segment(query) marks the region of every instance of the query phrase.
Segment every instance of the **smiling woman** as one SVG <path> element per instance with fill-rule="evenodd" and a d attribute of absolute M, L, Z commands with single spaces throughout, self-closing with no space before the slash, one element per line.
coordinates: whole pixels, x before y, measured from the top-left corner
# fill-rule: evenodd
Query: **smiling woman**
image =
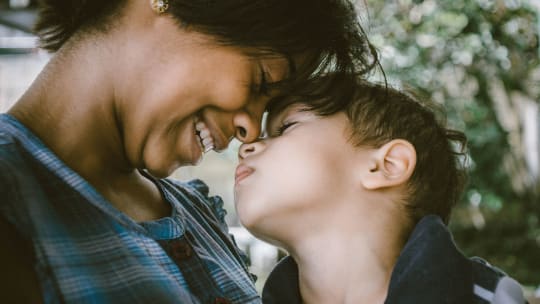
<path fill-rule="evenodd" d="M 42 1 L 36 29 L 42 47 L 52 52 L 52 58 L 34 82 L 7 113 L 0 115 L 0 225 L 0 240 L 13 245 L 2 251 L 0 258 L 8 283 L 0 286 L 3 296 L 19 303 L 19 293 L 32 294 L 46 302 L 108 302 L 207 303 L 222 302 L 245 303 L 260 302 L 242 255 L 228 235 L 221 199 L 208 196 L 208 187 L 200 181 L 183 183 L 165 177 L 178 167 L 197 164 L 207 150 L 225 150 L 233 136 L 246 143 L 258 139 L 262 114 L 272 98 L 300 84 L 308 84 L 330 70 L 340 74 L 363 74 L 377 64 L 376 56 L 358 23 L 353 5 L 347 1 L 324 0 L 320 1 L 248 0 L 74 1 Z"/>

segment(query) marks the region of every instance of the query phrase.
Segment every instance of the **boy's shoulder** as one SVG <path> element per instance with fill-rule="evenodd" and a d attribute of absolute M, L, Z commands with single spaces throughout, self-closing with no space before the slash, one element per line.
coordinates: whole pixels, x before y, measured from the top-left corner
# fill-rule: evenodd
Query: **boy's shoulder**
<path fill-rule="evenodd" d="M 526 304 L 520 284 L 500 270 L 478 257 L 469 258 L 464 255 L 455 243 L 451 233 L 439 216 L 429 215 L 420 220 L 414 229 L 397 262 L 390 283 L 388 303 L 433 303 L 437 301 L 447 303 L 473 303 L 484 304 L 489 303 Z"/>
<path fill-rule="evenodd" d="M 481 304 L 486 303 L 501 304 L 526 303 L 520 284 L 500 269 L 490 264 L 485 260 L 479 257 L 471 257 L 470 260 L 472 269 L 473 281 L 473 291 L 477 300 L 475 303 Z"/>

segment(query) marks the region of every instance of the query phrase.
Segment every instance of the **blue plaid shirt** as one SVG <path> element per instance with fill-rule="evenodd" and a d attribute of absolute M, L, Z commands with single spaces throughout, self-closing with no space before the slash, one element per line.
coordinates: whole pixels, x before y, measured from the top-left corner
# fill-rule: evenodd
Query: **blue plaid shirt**
<path fill-rule="evenodd" d="M 220 197 L 208 197 L 208 187 L 199 180 L 184 183 L 167 179 L 156 180 L 151 177 L 173 209 L 172 216 L 149 222 L 137 223 L 116 209 L 106 200 L 84 179 L 68 167 L 33 134 L 13 117 L 7 114 L 0 114 L 0 214 L 19 231 L 35 249 L 35 268 L 41 286 L 43 299 L 47 303 L 71 302 L 78 303 L 260 303 L 260 298 L 257 294 L 246 266 L 244 257 L 229 236 L 224 220 L 225 213 Z"/>

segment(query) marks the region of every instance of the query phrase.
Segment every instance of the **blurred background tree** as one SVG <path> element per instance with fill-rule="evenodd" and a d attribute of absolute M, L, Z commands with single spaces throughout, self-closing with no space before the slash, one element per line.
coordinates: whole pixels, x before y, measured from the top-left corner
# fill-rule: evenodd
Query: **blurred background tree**
<path fill-rule="evenodd" d="M 450 225 L 457 243 L 467 255 L 479 255 L 509 273 L 525 285 L 536 286 L 540 285 L 540 142 L 540 70 L 539 27 L 540 1 L 498 0 L 452 0 L 436 1 L 409 0 L 387 1 L 367 0 L 360 5 L 367 5 L 370 15 L 364 17 L 367 30 L 373 42 L 379 49 L 383 67 L 390 83 L 402 87 L 410 86 L 420 94 L 444 104 L 448 112 L 448 119 L 452 127 L 465 131 L 469 139 L 470 159 L 469 183 L 461 202 L 456 208 Z"/>

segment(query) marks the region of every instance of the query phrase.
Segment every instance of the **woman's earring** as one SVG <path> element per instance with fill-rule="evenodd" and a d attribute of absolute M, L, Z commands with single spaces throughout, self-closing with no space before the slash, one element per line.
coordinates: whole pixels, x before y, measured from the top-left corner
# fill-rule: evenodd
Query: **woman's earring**
<path fill-rule="evenodd" d="M 151 6 L 154 11 L 159 14 L 165 13 L 168 9 L 169 8 L 169 4 L 168 0 L 151 0 Z"/>

